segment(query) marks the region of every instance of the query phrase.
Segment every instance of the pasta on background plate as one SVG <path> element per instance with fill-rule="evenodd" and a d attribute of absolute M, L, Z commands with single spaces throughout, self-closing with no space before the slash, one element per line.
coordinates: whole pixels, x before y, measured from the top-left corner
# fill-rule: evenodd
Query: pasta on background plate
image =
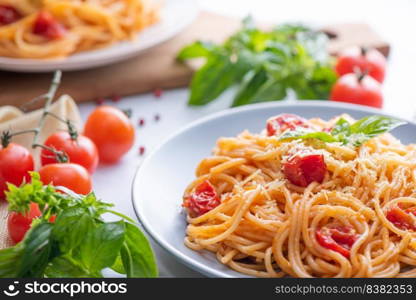
<path fill-rule="evenodd" d="M 157 22 L 159 6 L 156 2 L 149 0 L 0 0 L 0 56 L 19 58 L 32 58 L 37 59 L 62 58 L 78 52 L 105 47 L 120 41 L 133 39 L 136 33 Z"/>
<path fill-rule="evenodd" d="M 258 135 L 245 131 L 235 137 L 225 137 L 218 140 L 212 156 L 202 160 L 196 170 L 196 178 L 185 190 L 183 204 L 187 211 L 187 226 L 185 244 L 195 251 L 206 250 L 213 252 L 220 262 L 239 272 L 253 276 L 264 277 L 416 277 L 416 144 L 404 145 L 387 131 L 404 123 L 387 117 L 371 116 L 356 121 L 347 115 L 338 116 L 329 121 L 318 119 L 307 120 L 292 114 L 283 114 L 269 119 L 265 130 Z"/>

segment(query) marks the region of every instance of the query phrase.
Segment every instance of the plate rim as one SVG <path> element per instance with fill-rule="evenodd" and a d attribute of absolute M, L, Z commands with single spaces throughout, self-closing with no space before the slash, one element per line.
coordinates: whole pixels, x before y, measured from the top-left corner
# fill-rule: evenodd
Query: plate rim
<path fill-rule="evenodd" d="M 186 3 L 182 2 L 184 0 L 167 0 L 161 9 L 165 13 L 169 11 L 168 6 L 190 4 L 187 16 L 174 30 L 168 34 L 162 33 L 162 38 L 155 42 L 150 42 L 145 48 L 140 48 L 140 43 L 134 44 L 134 41 L 129 45 L 127 50 L 121 51 L 117 51 L 112 54 L 108 52 L 113 48 L 119 46 L 121 43 L 129 41 L 119 41 L 101 49 L 93 49 L 70 55 L 61 59 L 43 59 L 21 58 L 16 58 L 0 56 L 0 70 L 21 73 L 48 73 L 58 69 L 69 72 L 87 70 L 106 66 L 121 62 L 146 52 L 172 39 L 182 32 L 196 20 L 201 10 L 199 2 L 192 0 L 186 0 Z M 89 53 L 93 55 L 95 51 L 101 51 L 104 50 L 104 52 L 98 55 L 98 59 L 91 60 L 91 58 L 82 56 L 71 60 L 74 56 Z M 143 30 L 145 30 L 154 26 L 158 26 L 155 24 Z M 137 33 L 139 40 L 141 32 Z"/>
<path fill-rule="evenodd" d="M 350 109 L 367 113 L 376 114 L 393 117 L 406 122 L 416 127 L 416 121 L 400 117 L 389 113 L 379 109 L 361 105 L 339 102 L 331 102 L 327 100 L 293 100 L 295 101 L 273 102 L 269 102 L 253 104 L 225 109 L 208 115 L 193 121 L 177 130 L 159 143 L 143 161 L 138 167 L 134 176 L 131 189 L 131 199 L 134 212 L 139 222 L 148 235 L 161 247 L 181 263 L 200 273 L 209 277 L 226 278 L 239 278 L 228 274 L 225 274 L 218 270 L 214 269 L 209 266 L 194 260 L 175 248 L 162 237 L 155 233 L 139 208 L 138 202 L 138 198 L 135 194 L 135 187 L 144 166 L 148 165 L 159 150 L 166 144 L 188 130 L 199 125 L 221 117 L 251 110 L 259 110 L 267 108 L 278 108 L 302 106 L 327 107 L 343 109 Z"/>

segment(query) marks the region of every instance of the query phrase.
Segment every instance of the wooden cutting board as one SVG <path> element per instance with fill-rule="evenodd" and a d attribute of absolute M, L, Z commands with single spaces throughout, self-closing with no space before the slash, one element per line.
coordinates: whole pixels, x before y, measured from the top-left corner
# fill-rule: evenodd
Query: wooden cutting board
<path fill-rule="evenodd" d="M 221 42 L 240 27 L 240 20 L 207 12 L 202 12 L 195 22 L 183 32 L 171 40 L 151 49 L 139 56 L 123 62 L 108 66 L 89 70 L 70 72 L 65 73 L 58 94 L 69 94 L 78 102 L 92 101 L 98 98 L 105 98 L 115 96 L 124 96 L 152 91 L 158 88 L 168 89 L 186 86 L 189 82 L 192 74 L 192 69 L 184 64 L 178 63 L 175 59 L 177 53 L 183 46 L 199 39 Z M 48 89 L 52 74 L 28 74 L 5 72 L 0 72 L 0 106 L 8 104 L 18 106 L 43 93 Z M 337 24 L 322 28 L 331 38 L 329 50 L 333 55 L 346 47 L 354 45 L 378 48 L 384 55 L 388 56 L 390 48 L 388 44 L 366 24 Z"/>

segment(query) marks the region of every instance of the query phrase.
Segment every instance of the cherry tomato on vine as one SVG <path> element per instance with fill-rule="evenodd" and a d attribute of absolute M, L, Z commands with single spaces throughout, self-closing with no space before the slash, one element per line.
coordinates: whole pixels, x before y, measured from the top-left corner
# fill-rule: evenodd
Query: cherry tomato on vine
<path fill-rule="evenodd" d="M 27 231 L 30 229 L 33 219 L 37 218 L 41 216 L 41 211 L 36 203 L 31 203 L 29 211 L 25 215 L 15 212 L 11 212 L 8 217 L 8 221 L 7 222 L 9 235 L 13 242 L 17 243 L 21 241 L 24 237 Z"/>
<path fill-rule="evenodd" d="M 92 174 L 95 170 L 98 164 L 99 159 L 98 156 L 98 151 L 94 143 L 87 137 L 79 134 L 75 139 L 71 137 L 70 133 L 63 131 L 53 134 L 46 139 L 44 145 L 59 151 L 63 152 L 68 156 L 69 162 L 81 165 L 85 168 Z M 45 165 L 58 162 L 55 154 L 47 149 L 43 148 L 41 154 L 41 161 L 42 165 Z"/>
<path fill-rule="evenodd" d="M 387 64 L 386 59 L 378 50 L 374 49 L 368 49 L 356 47 L 352 47 L 342 52 L 337 61 L 335 68 L 336 72 L 341 76 L 348 73 L 353 73 L 357 67 L 360 72 L 365 72 L 376 80 L 381 83 L 384 81 L 386 65 Z"/>
<path fill-rule="evenodd" d="M 24 147 L 14 143 L 10 143 L 5 147 L 0 147 L 0 199 L 4 199 L 5 195 L 4 192 L 7 191 L 7 183 L 11 183 L 18 186 L 24 181 L 30 181 L 30 177 L 29 172 L 34 170 L 34 162 L 33 158 L 28 149 Z"/>
<path fill-rule="evenodd" d="M 55 186 L 62 186 L 67 188 L 78 194 L 87 194 L 91 192 L 92 188 L 92 182 L 91 177 L 87 170 L 82 166 L 77 164 L 71 163 L 55 163 L 43 166 L 39 171 L 40 176 L 41 180 L 44 184 L 51 184 Z"/>
<path fill-rule="evenodd" d="M 135 133 L 133 125 L 125 113 L 117 108 L 109 106 L 100 106 L 93 111 L 88 118 L 84 130 L 84 134 L 94 142 L 98 149 L 100 161 L 107 163 L 113 163 L 119 160 L 124 154 L 130 150 L 134 143 Z"/>
<path fill-rule="evenodd" d="M 330 96 L 330 100 L 341 102 L 347 102 L 351 103 L 365 105 L 380 108 L 383 106 L 383 99 L 380 82 L 378 82 L 370 76 L 366 75 L 359 75 L 353 73 L 347 74 L 339 78 L 332 88 Z"/>

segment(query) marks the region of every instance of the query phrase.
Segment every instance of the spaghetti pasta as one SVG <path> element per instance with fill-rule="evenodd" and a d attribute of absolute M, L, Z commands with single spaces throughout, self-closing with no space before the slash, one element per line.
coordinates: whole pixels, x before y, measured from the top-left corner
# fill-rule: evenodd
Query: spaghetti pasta
<path fill-rule="evenodd" d="M 119 41 L 134 39 L 136 33 L 156 22 L 158 18 L 158 6 L 149 0 L 17 0 L 0 0 L 0 56 L 20 58 L 34 58 L 38 59 L 61 58 L 78 52 L 105 47 Z"/>
<path fill-rule="evenodd" d="M 214 252 L 220 262 L 241 273 L 261 277 L 415 277 L 416 271 L 416 144 L 404 145 L 389 133 L 378 135 L 355 147 L 336 142 L 324 142 L 314 139 L 279 139 L 279 135 L 268 135 L 266 131 L 259 134 L 244 131 L 236 137 L 219 139 L 211 157 L 205 158 L 198 166 L 196 172 L 197 178 L 185 189 L 183 202 L 188 211 L 185 244 L 195 251 L 206 250 Z M 329 121 L 310 119 L 304 123 L 318 132 L 325 132 L 340 120 L 340 116 Z M 287 169 L 295 166 L 293 157 L 299 158 L 304 165 L 297 164 L 296 175 L 308 179 L 306 172 L 314 173 L 312 180 L 296 181 Z M 290 125 L 281 123 L 279 128 L 286 132 L 294 129 Z M 341 117 L 351 123 L 355 120 L 345 115 Z M 319 165 L 325 168 L 321 179 Z M 323 164 L 318 161 L 319 156 L 323 158 Z"/>

